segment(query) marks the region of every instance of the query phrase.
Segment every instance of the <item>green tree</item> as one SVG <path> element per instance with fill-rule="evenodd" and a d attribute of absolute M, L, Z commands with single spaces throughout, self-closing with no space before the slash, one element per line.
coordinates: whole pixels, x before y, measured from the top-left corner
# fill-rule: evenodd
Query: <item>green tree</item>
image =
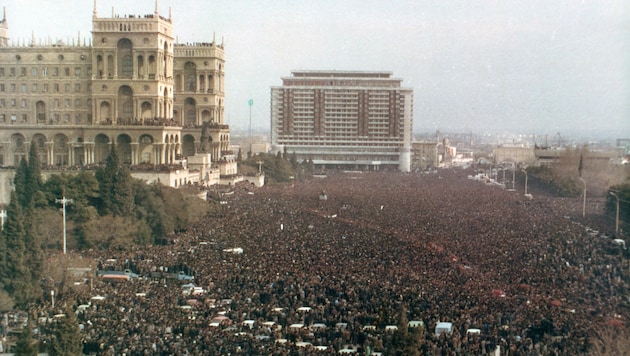
<path fill-rule="evenodd" d="M 406 308 L 402 307 L 400 312 L 399 321 L 398 319 L 397 329 L 392 336 L 391 341 L 387 349 L 387 355 L 420 355 L 420 348 L 422 345 L 422 327 L 414 327 L 410 333 L 409 329 Z"/>
<path fill-rule="evenodd" d="M 113 214 L 120 216 L 128 216 L 132 213 L 134 206 L 134 200 L 132 186 L 132 178 L 129 170 L 125 167 L 120 166 L 114 177 L 114 195 Z"/>
<path fill-rule="evenodd" d="M 43 184 L 41 176 L 41 164 L 39 160 L 36 144 L 31 144 L 28 158 L 28 162 L 23 158 L 20 162 L 14 177 L 14 182 L 15 190 L 17 194 L 18 202 L 23 209 L 27 209 L 32 200 L 37 207 L 45 204 L 45 200 L 41 190 Z"/>
<path fill-rule="evenodd" d="M 31 293 L 33 298 L 41 293 L 39 282 L 42 276 L 45 262 L 45 255 L 42 246 L 42 238 L 37 232 L 35 224 L 36 209 L 32 200 L 25 213 L 24 226 L 25 237 L 24 235 L 24 243 L 27 248 L 25 250 L 25 264 L 30 271 Z"/>
<path fill-rule="evenodd" d="M 63 174 L 50 176 L 43 185 L 42 190 L 45 195 L 47 201 L 51 206 L 58 207 L 58 204 L 54 201 L 64 196 L 73 199 L 73 206 L 69 208 L 72 215 L 73 208 L 77 206 L 87 206 L 92 205 L 97 206 L 99 202 L 99 183 L 94 174 L 87 171 L 82 171 L 75 175 L 71 175 Z"/>
<path fill-rule="evenodd" d="M 15 173 L 13 182 L 16 194 L 17 201 L 19 205 L 23 207 L 27 206 L 27 202 L 29 199 L 27 195 L 28 187 L 28 177 L 29 173 L 28 172 L 29 169 L 26 161 L 23 157 L 20 161 Z"/>
<path fill-rule="evenodd" d="M 99 185 L 99 200 L 96 208 L 101 216 L 113 213 L 114 195 L 114 178 L 118 165 L 118 159 L 113 148 L 112 151 L 108 157 L 104 168 L 100 168 L 96 171 L 95 176 Z"/>
<path fill-rule="evenodd" d="M 33 328 L 31 318 L 29 318 L 27 325 L 23 328 L 21 333 L 19 334 L 16 342 L 16 346 L 13 353 L 17 356 L 38 356 L 38 348 L 37 341 L 33 337 Z"/>
<path fill-rule="evenodd" d="M 625 221 L 626 225 L 630 220 L 630 181 L 617 185 L 611 187 L 607 195 L 607 199 L 605 207 L 605 211 L 606 215 L 610 216 L 614 219 L 616 219 L 617 207 L 617 199 L 614 195 L 609 193 L 614 193 L 619 199 L 619 211 L 620 229 Z"/>
<path fill-rule="evenodd" d="M 39 158 L 39 153 L 36 145 L 33 141 L 30 146 L 28 162 L 28 169 L 27 184 L 28 188 L 27 197 L 29 201 L 32 199 L 36 207 L 46 205 L 45 196 L 41 193 L 43 184 L 41 173 L 41 162 Z"/>
<path fill-rule="evenodd" d="M 137 219 L 144 221 L 150 227 L 152 236 L 161 237 L 168 235 L 174 231 L 175 223 L 175 219 L 173 215 L 167 213 L 165 204 L 161 196 L 161 189 L 164 187 L 160 184 L 156 184 L 148 185 L 144 182 L 136 179 L 132 184 L 134 195 L 134 212 Z M 187 206 L 182 208 L 187 209 Z"/>
<path fill-rule="evenodd" d="M 105 167 L 99 169 L 96 173 L 96 178 L 99 184 L 99 204 L 97 208 L 101 215 L 112 214 L 118 216 L 126 216 L 130 214 L 133 209 L 133 195 L 131 187 L 131 176 L 128 170 L 120 165 L 116 149 L 112 144 L 111 152 L 106 161 Z"/>
<path fill-rule="evenodd" d="M 1 235 L 6 247 L 5 260 L 2 267 L 2 271 L 1 275 L 5 290 L 10 294 L 18 305 L 25 305 L 30 301 L 32 294 L 30 273 L 25 256 L 25 236 L 24 219 L 22 215 L 22 211 L 17 201 L 16 191 L 11 192 L 11 199 L 7 211 L 7 217 Z"/>
<path fill-rule="evenodd" d="M 295 151 L 293 151 L 289 158 L 289 160 L 293 168 L 293 169 L 297 169 L 298 165 L 297 155 L 296 155 Z"/>
<path fill-rule="evenodd" d="M 94 226 L 93 222 L 98 215 L 95 208 L 91 206 L 85 206 L 83 202 L 79 201 L 73 205 L 72 209 L 74 212 L 73 217 L 74 225 L 71 231 L 71 234 L 76 241 L 77 245 L 76 247 L 80 249 L 85 249 L 93 247 L 93 238 L 97 232 Z"/>
<path fill-rule="evenodd" d="M 66 307 L 65 312 L 65 317 L 58 319 L 53 327 L 53 333 L 54 337 L 48 351 L 51 356 L 74 356 L 82 354 L 82 345 L 81 336 L 77 319 L 75 314 L 70 307 Z"/>

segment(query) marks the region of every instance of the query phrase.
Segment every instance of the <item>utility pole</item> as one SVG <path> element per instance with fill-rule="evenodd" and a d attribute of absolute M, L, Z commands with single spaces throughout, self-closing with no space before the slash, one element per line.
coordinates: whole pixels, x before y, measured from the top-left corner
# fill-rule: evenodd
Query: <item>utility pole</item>
<path fill-rule="evenodd" d="M 615 226 L 615 230 L 616 238 L 618 238 L 619 232 L 619 203 L 620 199 L 619 199 L 618 195 L 613 192 L 610 192 L 610 194 L 616 198 L 616 213 Z"/>
<path fill-rule="evenodd" d="M 56 203 L 61 203 L 62 205 L 63 217 L 63 253 L 65 256 L 66 252 L 66 205 L 69 204 L 73 203 L 73 199 L 66 199 L 65 196 L 61 198 L 63 199 L 56 199 Z"/>
<path fill-rule="evenodd" d="M 580 177 L 577 178 L 582 182 L 584 186 L 583 193 L 583 203 L 582 216 L 585 217 L 586 196 L 587 190 L 586 183 L 584 179 Z"/>

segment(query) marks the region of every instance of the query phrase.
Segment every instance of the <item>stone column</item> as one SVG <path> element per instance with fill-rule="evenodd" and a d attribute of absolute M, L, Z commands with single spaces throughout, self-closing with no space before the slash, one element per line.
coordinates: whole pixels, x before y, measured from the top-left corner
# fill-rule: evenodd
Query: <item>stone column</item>
<path fill-rule="evenodd" d="M 45 145 L 46 154 L 48 163 L 50 166 L 55 165 L 54 156 L 54 149 L 53 151 L 54 143 L 52 142 L 46 142 Z"/>
<path fill-rule="evenodd" d="M 116 48 L 114 51 L 114 79 L 118 79 L 118 51 Z"/>
<path fill-rule="evenodd" d="M 131 164 L 133 165 L 137 165 L 139 161 L 138 152 L 139 143 L 137 142 L 133 142 L 130 144 L 131 148 Z"/>

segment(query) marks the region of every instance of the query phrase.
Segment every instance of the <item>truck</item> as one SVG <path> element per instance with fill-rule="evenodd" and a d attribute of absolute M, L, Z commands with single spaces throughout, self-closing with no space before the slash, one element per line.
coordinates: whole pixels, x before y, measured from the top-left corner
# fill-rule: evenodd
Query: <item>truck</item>
<path fill-rule="evenodd" d="M 97 270 L 97 276 L 103 277 L 109 275 L 109 276 L 118 275 L 126 276 L 130 278 L 139 278 L 139 275 L 133 272 L 129 269 L 126 269 L 122 271 Z"/>

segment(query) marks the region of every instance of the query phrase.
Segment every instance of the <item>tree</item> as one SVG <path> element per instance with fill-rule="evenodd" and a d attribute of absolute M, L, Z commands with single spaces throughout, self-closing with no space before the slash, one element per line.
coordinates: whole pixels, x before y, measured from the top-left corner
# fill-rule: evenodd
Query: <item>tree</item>
<path fill-rule="evenodd" d="M 120 165 L 116 149 L 112 144 L 111 152 L 106 161 L 105 167 L 98 170 L 95 175 L 99 185 L 99 205 L 97 208 L 101 215 L 112 214 L 118 216 L 126 216 L 130 214 L 133 209 L 133 196 L 131 186 L 131 176 L 128 170 Z"/>
<path fill-rule="evenodd" d="M 159 184 L 148 185 L 141 180 L 135 180 L 132 184 L 134 195 L 135 216 L 139 220 L 145 221 L 151 230 L 151 235 L 155 237 L 163 237 L 173 232 L 175 225 L 175 216 L 167 213 L 165 204 L 162 198 L 162 192 L 163 186 Z M 173 209 L 173 211 L 180 212 L 181 209 Z M 182 199 L 178 199 L 174 202 L 179 203 Z M 182 207 L 185 211 L 188 207 Z"/>
<path fill-rule="evenodd" d="M 132 185 L 132 178 L 130 173 L 127 168 L 120 166 L 114 176 L 113 195 L 113 207 L 112 214 L 120 216 L 128 216 L 132 213 L 134 205 Z"/>
<path fill-rule="evenodd" d="M 423 329 L 422 327 L 415 327 L 410 333 L 406 309 L 403 305 L 400 311 L 399 322 L 398 320 L 397 329 L 392 336 L 391 341 L 387 350 L 387 354 L 392 355 L 420 355 L 420 348 L 422 345 L 422 340 L 421 340 Z"/>
<path fill-rule="evenodd" d="M 619 199 L 619 216 L 620 224 L 630 221 L 630 181 L 625 182 L 625 183 L 613 186 L 610 188 L 609 192 L 616 194 Z M 617 201 L 616 197 L 609 193 L 608 192 L 605 208 L 605 213 L 609 216 L 616 218 Z"/>
<path fill-rule="evenodd" d="M 45 255 L 42 249 L 42 237 L 36 232 L 35 219 L 36 211 L 32 200 L 24 215 L 25 216 L 24 223 L 24 243 L 26 247 L 24 257 L 26 265 L 30 271 L 30 278 L 32 294 L 32 297 L 39 295 L 41 291 L 39 284 L 43 271 L 45 259 Z"/>
<path fill-rule="evenodd" d="M 76 248 L 89 248 L 93 247 L 92 241 L 94 236 L 97 232 L 94 227 L 93 221 L 97 215 L 96 209 L 91 206 L 84 206 L 83 202 L 79 201 L 72 205 L 74 213 L 73 216 L 74 224 L 71 235 L 76 239 L 77 244 Z"/>
<path fill-rule="evenodd" d="M 16 194 L 17 201 L 20 206 L 26 206 L 28 186 L 28 164 L 23 157 L 20 161 L 15 173 L 13 182 Z"/>
<path fill-rule="evenodd" d="M 100 215 L 106 215 L 112 213 L 114 197 L 113 196 L 114 176 L 118 166 L 118 160 L 114 149 L 112 148 L 111 152 L 106 161 L 106 165 L 104 168 L 100 168 L 96 171 L 95 176 L 99 185 L 99 202 L 97 206 L 97 209 Z"/>
<path fill-rule="evenodd" d="M 42 195 L 41 191 L 43 184 L 41 173 L 41 162 L 39 158 L 39 153 L 36 145 L 33 141 L 30 146 L 28 162 L 28 170 L 27 183 L 29 191 L 28 192 L 28 199 L 34 201 L 35 206 L 40 206 L 45 204 L 44 196 Z"/>
<path fill-rule="evenodd" d="M 17 201 L 16 191 L 11 192 L 11 199 L 7 211 L 7 216 L 1 236 L 6 247 L 5 259 L 0 273 L 5 290 L 12 296 L 18 305 L 24 305 L 30 302 L 32 296 L 31 279 L 31 275 L 25 257 L 25 238 L 26 234 L 23 220 L 22 211 Z"/>
<path fill-rule="evenodd" d="M 14 177 L 14 184 L 20 206 L 24 209 L 26 209 L 32 201 L 38 206 L 45 204 L 45 199 L 41 192 L 42 185 L 43 185 L 41 177 L 41 165 L 38 154 L 36 144 L 31 144 L 27 163 L 24 158 L 21 160 Z"/>
<path fill-rule="evenodd" d="M 17 339 L 16 343 L 16 347 L 14 351 L 15 355 L 20 356 L 38 356 L 38 350 L 37 341 L 33 337 L 33 328 L 31 318 L 29 318 L 27 325 L 23 328 Z"/>
<path fill-rule="evenodd" d="M 53 356 L 74 356 L 82 354 L 82 342 L 78 322 L 75 313 L 70 307 L 65 307 L 65 317 L 58 319 L 53 327 L 53 333 L 54 337 L 49 349 L 49 354 Z"/>

